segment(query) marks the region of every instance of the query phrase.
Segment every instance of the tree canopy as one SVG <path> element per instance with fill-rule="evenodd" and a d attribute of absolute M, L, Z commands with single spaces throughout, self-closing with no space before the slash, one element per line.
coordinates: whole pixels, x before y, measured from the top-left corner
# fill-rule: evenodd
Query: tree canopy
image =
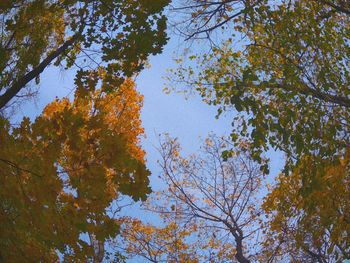
<path fill-rule="evenodd" d="M 350 24 L 349 7 L 345 1 L 301 1 L 220 1 L 209 4 L 202 3 L 197 6 L 193 14 L 195 26 L 202 21 L 211 21 L 211 17 L 218 16 L 217 21 L 224 21 L 226 43 L 212 49 L 211 53 L 200 56 L 191 56 L 199 65 L 193 68 L 181 68 L 177 73 L 180 81 L 185 82 L 198 91 L 208 103 L 220 106 L 219 113 L 224 112 L 232 108 L 238 113 L 233 119 L 232 139 L 236 140 L 243 136 L 252 140 L 252 153 L 258 161 L 261 153 L 271 147 L 285 153 L 287 157 L 286 168 L 299 161 L 303 155 L 316 154 L 322 158 L 337 159 L 349 145 L 349 109 L 350 105 L 349 88 L 349 53 Z M 206 33 L 221 27 L 210 28 L 204 27 Z M 201 30 L 195 28 L 194 33 L 198 34 Z"/>
<path fill-rule="evenodd" d="M 270 193 L 266 198 L 263 206 L 269 217 L 269 226 L 268 237 L 265 242 L 267 254 L 276 260 L 287 259 L 296 259 L 301 261 L 307 258 L 313 262 L 337 262 L 350 257 L 349 230 L 350 232 L 349 215 L 349 204 L 348 200 L 350 196 L 349 181 L 349 156 L 347 151 L 346 156 L 340 159 L 338 164 L 329 163 L 324 173 L 318 172 L 314 178 L 304 178 L 308 173 L 305 168 L 315 165 L 311 157 L 304 157 L 302 161 L 304 164 L 299 167 L 289 176 L 282 174 L 278 176 L 276 185 L 272 188 Z M 310 193 L 306 194 L 300 191 L 302 186 L 313 189 Z"/>
<path fill-rule="evenodd" d="M 285 155 L 284 168 L 273 185 L 269 189 L 264 205 L 267 221 L 265 249 L 263 262 L 338 262 L 349 257 L 347 236 L 349 227 L 344 200 L 348 200 L 348 150 L 350 143 L 349 131 L 350 83 L 349 67 L 350 47 L 350 6 L 348 1 L 288 1 L 194 1 L 185 1 L 173 10 L 189 16 L 178 25 L 180 31 L 189 39 L 207 39 L 211 45 L 208 53 L 190 55 L 188 65 L 180 59 L 181 64 L 171 77 L 181 89 L 197 91 L 207 103 L 218 107 L 218 116 L 229 113 L 233 115 L 231 138 L 236 146 L 243 140 L 247 141 L 252 158 L 259 162 L 265 160 L 261 157 L 271 148 Z M 261 170 L 268 174 L 268 166 L 262 163 Z M 224 156 L 230 156 L 229 150 Z"/>
<path fill-rule="evenodd" d="M 259 235 L 260 229 L 259 221 L 261 214 L 260 203 L 257 197 L 260 191 L 262 174 L 259 170 L 259 165 L 248 156 L 245 143 L 237 148 L 234 155 L 226 159 L 223 156 L 224 151 L 232 146 L 228 140 L 212 135 L 206 139 L 198 153 L 186 157 L 182 154 L 180 145 L 176 140 L 168 138 L 162 142 L 159 149 L 161 154 L 162 179 L 165 185 L 164 190 L 155 193 L 146 203 L 146 210 L 158 213 L 165 223 L 165 227 L 160 227 L 138 221 L 127 220 L 122 235 L 126 241 L 126 251 L 129 256 L 141 256 L 153 262 L 238 262 L 245 263 L 252 262 L 258 258 Z"/>
<path fill-rule="evenodd" d="M 169 0 L 151 1 L 119 1 L 13 0 L 0 2 L 0 93 L 1 127 L 0 172 L 1 176 L 0 203 L 1 224 L 0 237 L 0 261 L 11 262 L 52 262 L 61 259 L 66 261 L 83 262 L 91 260 L 98 262 L 103 259 L 103 247 L 106 240 L 115 237 L 118 232 L 118 225 L 114 218 L 118 208 L 116 204 L 121 196 L 129 196 L 135 201 L 144 200 L 150 191 L 149 172 L 146 168 L 144 154 L 139 142 L 139 136 L 143 134 L 140 118 L 142 98 L 135 89 L 133 82 L 130 78 L 144 67 L 149 55 L 160 53 L 167 40 L 166 31 L 166 17 L 162 13 Z M 18 102 L 20 98 L 30 95 L 35 84 L 39 84 L 41 75 L 51 64 L 64 69 L 74 68 L 76 73 L 74 86 L 76 90 L 73 102 L 67 98 L 57 99 L 46 106 L 41 115 L 32 122 L 26 116 L 18 126 L 12 126 L 10 118 L 5 118 L 6 109 Z"/>
<path fill-rule="evenodd" d="M 87 76 L 89 71 L 95 70 L 99 67 L 104 67 L 107 75 L 103 80 L 107 83 L 118 77 L 121 85 L 125 77 L 130 77 L 143 68 L 148 55 L 160 53 L 167 39 L 165 31 L 166 27 L 166 19 L 162 12 L 169 0 L 152 1 L 148 0 L 137 1 L 133 0 L 122 1 L 106 0 L 101 1 L 55 0 L 10 0 L 0 2 L 0 59 L 0 109 L 4 109 L 15 96 L 26 94 L 25 87 L 33 80 L 39 82 L 41 73 L 51 64 L 62 67 L 66 69 L 75 66 L 78 70 L 78 77 Z M 110 89 L 116 88 L 109 86 Z"/>
<path fill-rule="evenodd" d="M 1 119 L 0 178 L 0 216 L 1 220 L 0 241 L 0 258 L 6 262 L 36 262 L 40 261 L 55 262 L 60 254 L 66 261 L 85 262 L 93 257 L 94 252 L 88 241 L 82 238 L 81 234 L 92 234 L 100 241 L 115 237 L 118 232 L 118 225 L 113 217 L 113 211 L 117 207 L 113 203 L 122 195 L 130 196 L 136 201 L 145 199 L 150 190 L 148 177 L 150 173 L 144 165 L 144 154 L 139 145 L 139 136 L 143 133 L 139 117 L 142 98 L 135 90 L 133 82 L 129 79 L 116 90 L 108 94 L 92 87 L 89 92 L 83 86 L 78 86 L 73 103 L 65 98 L 53 102 L 46 107 L 41 115 L 32 123 L 25 117 L 19 127 L 11 129 L 8 121 Z"/>
<path fill-rule="evenodd" d="M 124 262 L 142 259 L 152 262 L 305 262 L 332 263 L 350 259 L 350 206 L 350 170 L 350 2 L 346 0 L 217 0 L 176 0 L 167 10 L 170 0 L 87 0 L 2 0 L 0 7 L 0 262 Z M 186 91 L 195 91 L 206 103 L 218 107 L 218 116 L 233 114 L 229 137 L 210 135 L 194 155 L 185 156 L 178 140 L 168 137 L 160 142 L 158 168 L 161 172 L 157 191 L 152 194 L 150 176 L 141 142 L 144 131 L 141 124 L 143 97 L 136 89 L 135 77 L 147 64 L 148 56 L 160 53 L 167 41 L 165 9 L 173 14 L 171 23 L 186 40 L 196 40 L 194 47 L 208 47 L 207 52 L 184 50 L 188 57 L 173 73 L 172 78 Z M 39 116 L 25 116 L 15 125 L 9 110 L 32 94 L 39 85 L 42 74 L 50 65 L 74 72 L 73 97 L 56 98 L 45 107 Z M 284 156 L 283 167 L 277 174 L 269 175 L 271 149 Z M 135 216 L 121 214 L 122 208 L 142 201 Z"/>

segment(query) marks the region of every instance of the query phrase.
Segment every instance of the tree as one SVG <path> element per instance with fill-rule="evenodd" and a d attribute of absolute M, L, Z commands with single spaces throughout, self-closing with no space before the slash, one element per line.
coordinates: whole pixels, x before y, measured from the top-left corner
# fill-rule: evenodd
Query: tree
<path fill-rule="evenodd" d="M 208 39 L 213 42 L 217 40 L 214 33 L 221 30 L 226 30 L 230 31 L 234 21 L 235 22 L 256 6 L 263 1 L 257 0 L 227 0 L 213 1 L 191 0 L 190 1 L 184 0 L 180 0 L 173 4 L 171 10 L 175 17 L 169 20 L 170 24 L 176 29 L 175 32 L 177 32 L 187 40 L 194 39 Z"/>
<path fill-rule="evenodd" d="M 154 263 L 165 262 L 189 262 L 197 263 L 201 257 L 198 252 L 200 245 L 194 241 L 198 240 L 188 241 L 196 231 L 196 226 L 194 225 L 183 228 L 183 226 L 178 226 L 174 220 L 163 227 L 146 224 L 137 219 L 127 218 L 123 218 L 121 221 L 121 233 L 122 241 L 119 242 L 125 245 L 122 248 L 131 259 L 142 258 Z"/>
<path fill-rule="evenodd" d="M 245 150 L 246 145 L 242 144 L 233 155 L 227 155 L 225 160 L 222 155 L 232 145 L 226 140 L 211 136 L 206 141 L 199 154 L 186 158 L 180 156 L 180 147 L 176 140 L 168 140 L 162 143 L 160 149 L 162 157 L 160 162 L 163 172 L 163 179 L 166 185 L 166 189 L 156 194 L 154 200 L 150 201 L 146 209 L 159 213 L 167 223 L 165 227 L 160 229 L 143 226 L 149 228 L 157 234 L 161 231 L 166 231 L 168 227 L 174 224 L 179 227 L 181 231 L 190 231 L 189 235 L 193 236 L 187 240 L 196 240 L 198 262 L 222 262 L 226 261 L 249 262 L 256 258 L 259 245 L 259 234 L 260 228 L 259 223 L 260 215 L 259 202 L 257 198 L 260 188 L 260 182 L 262 175 L 259 169 L 259 165 L 250 158 Z M 145 236 L 150 238 L 150 242 L 156 242 L 149 235 Z M 132 246 L 136 241 L 130 240 Z M 162 244 L 166 246 L 166 241 Z M 195 226 L 195 230 L 191 229 Z"/>
<path fill-rule="evenodd" d="M 350 191 L 349 184 L 350 178 L 349 167 L 349 154 L 347 153 L 345 157 L 341 157 L 338 164 L 329 163 L 325 169 L 324 173 L 318 172 L 311 181 L 309 171 L 303 167 L 311 167 L 315 165 L 314 156 L 303 157 L 304 164 L 296 169 L 289 177 L 284 174 L 280 174 L 276 185 L 272 188 L 263 205 L 264 209 L 269 216 L 269 229 L 266 236 L 267 238 L 265 242 L 266 252 L 270 258 L 273 257 L 278 260 L 282 260 L 287 258 L 294 259 L 298 255 L 303 255 L 302 259 L 310 258 L 310 262 L 340 262 L 346 259 L 350 259 L 350 238 L 349 203 Z M 314 190 L 307 192 L 302 189 L 306 187 Z"/>
<path fill-rule="evenodd" d="M 0 116 L 0 139 L 2 146 L 0 150 L 0 220 L 2 226 L 0 232 L 0 261 L 53 262 L 59 257 L 67 261 L 82 262 L 90 261 L 99 262 L 104 258 L 104 241 L 118 234 L 118 226 L 113 217 L 118 210 L 116 203 L 121 196 L 128 196 L 135 200 L 144 200 L 150 191 L 148 178 L 149 173 L 144 164 L 144 153 L 139 145 L 139 137 L 142 133 L 139 113 L 143 98 L 135 91 L 133 82 L 129 78 L 142 69 L 149 55 L 160 53 L 166 41 L 166 20 L 163 11 L 169 0 L 151 1 L 119 1 L 105 0 L 101 1 L 53 0 L 11 0 L 0 2 L 0 107 L 1 113 L 20 97 L 26 96 L 33 79 L 38 85 L 41 73 L 52 64 L 65 69 L 72 68 L 77 69 L 75 81 L 76 89 L 73 103 L 66 98 L 52 102 L 34 122 L 25 117 L 18 127 L 12 127 L 9 121 Z"/>
<path fill-rule="evenodd" d="M 121 1 L 108 0 L 98 1 L 92 0 L 86 1 L 72 0 L 5 0 L 0 3 L 0 70 L 0 109 L 4 109 L 16 96 L 25 94 L 25 89 L 32 80 L 39 82 L 41 73 L 51 64 L 60 65 L 66 69 L 75 66 L 79 69 L 77 77 L 89 76 L 89 72 L 103 66 L 108 77 L 102 78 L 106 83 L 113 82 L 116 77 L 120 78 L 119 85 L 127 77 L 131 76 L 142 69 L 149 54 L 155 54 L 160 53 L 167 39 L 165 31 L 166 27 L 166 19 L 162 12 L 169 0 L 152 1 L 148 0 L 137 1 L 133 0 Z M 117 88 L 109 85 L 109 89 Z"/>
<path fill-rule="evenodd" d="M 219 114 L 234 108 L 238 113 L 233 119 L 232 139 L 236 141 L 242 136 L 252 140 L 251 151 L 255 160 L 260 160 L 261 153 L 271 147 L 285 153 L 287 158 L 286 170 L 302 160 L 303 156 L 316 154 L 325 159 L 336 160 L 339 153 L 343 153 L 349 145 L 349 119 L 350 95 L 349 60 L 350 48 L 348 44 L 350 36 L 349 23 L 350 25 L 349 6 L 348 1 L 297 1 L 222 1 L 214 2 L 191 1 L 195 3 L 201 3 L 192 17 L 201 21 L 213 21 L 217 15 L 224 23 L 226 17 L 234 16 L 226 26 L 227 30 L 224 35 L 229 40 L 221 46 L 213 49 L 213 53 L 198 57 L 199 68 L 180 68 L 177 79 L 196 89 L 208 103 L 220 106 Z M 211 31 L 219 27 L 208 26 L 199 28 L 193 32 L 198 33 L 203 29 Z M 193 6 L 189 5 L 187 7 L 193 10 Z"/>
<path fill-rule="evenodd" d="M 66 98 L 50 103 L 33 123 L 26 117 L 18 127 L 11 127 L 8 121 L 2 118 L 0 128 L 0 225 L 0 259 L 5 262 L 54 262 L 60 257 L 67 261 L 82 262 L 90 261 L 94 256 L 97 261 L 94 246 L 116 236 L 119 227 L 114 218 L 118 198 L 124 195 L 129 196 L 134 200 L 144 200 L 149 192 L 149 173 L 144 164 L 144 153 L 139 144 L 139 137 L 143 132 L 140 120 L 140 108 L 142 104 L 142 97 L 136 92 L 133 81 L 128 80 L 112 92 L 107 93 L 100 89 L 96 89 L 96 84 L 100 76 L 90 76 L 89 81 L 79 83 L 72 103 Z M 83 236 L 88 234 L 91 238 L 90 242 Z"/>
<path fill-rule="evenodd" d="M 210 54 L 189 57 L 193 60 L 199 61 L 199 68 L 183 67 L 177 72 L 177 80 L 187 84 L 198 91 L 206 102 L 219 106 L 219 114 L 234 109 L 237 113 L 233 121 L 232 140 L 238 143 L 243 137 L 251 140 L 250 149 L 254 160 L 260 161 L 260 155 L 271 147 L 286 154 L 286 163 L 284 171 L 279 175 L 278 180 L 265 202 L 264 208 L 270 215 L 270 230 L 267 235 L 264 262 L 284 261 L 301 262 L 336 262 L 349 258 L 348 229 L 347 214 L 348 186 L 348 150 L 350 142 L 349 110 L 350 106 L 349 71 L 350 8 L 349 1 L 338 0 L 332 1 L 308 1 L 304 0 L 288 1 L 195 1 L 186 2 L 183 10 L 190 10 L 191 19 L 188 19 L 190 28 L 188 37 L 212 37 L 213 33 L 224 28 L 222 35 L 227 41 L 213 48 Z"/>

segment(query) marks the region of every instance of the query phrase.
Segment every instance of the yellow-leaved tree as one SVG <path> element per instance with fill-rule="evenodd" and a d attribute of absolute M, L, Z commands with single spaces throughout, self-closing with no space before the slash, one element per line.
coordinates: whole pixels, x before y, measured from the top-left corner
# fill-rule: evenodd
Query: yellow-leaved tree
<path fill-rule="evenodd" d="M 139 137 L 143 132 L 140 119 L 140 108 L 142 104 L 142 97 L 135 89 L 133 81 L 127 80 L 115 91 L 108 93 L 96 88 L 98 77 L 91 75 L 86 82 L 79 80 L 73 102 L 66 98 L 54 101 L 46 107 L 41 115 L 32 122 L 26 117 L 18 127 L 12 127 L 6 119 L 0 119 L 0 176 L 0 261 L 9 262 L 53 262 L 60 258 L 70 262 L 85 262 L 91 260 L 98 263 L 104 258 L 103 241 L 116 236 L 119 230 L 113 214 L 117 208 L 113 203 L 122 195 L 130 196 L 134 200 L 144 200 L 149 192 L 149 172 L 144 165 L 144 153 L 139 144 Z"/>
<path fill-rule="evenodd" d="M 300 166 L 295 169 L 291 175 L 280 174 L 277 179 L 277 183 L 265 200 L 263 207 L 269 217 L 268 224 L 268 229 L 265 242 L 265 255 L 270 259 L 265 262 L 280 262 L 284 260 L 289 260 L 293 262 L 339 262 L 350 258 L 350 206 L 349 202 L 350 196 L 350 166 L 349 152 L 344 157 L 339 158 L 337 163 L 328 162 L 323 171 L 315 174 L 311 172 L 318 163 L 317 156 L 305 156 Z"/>
<path fill-rule="evenodd" d="M 121 221 L 121 232 L 122 242 L 123 246 L 118 245 L 127 256 L 127 258 L 134 259 L 142 259 L 151 262 L 167 262 L 171 263 L 180 262 L 196 263 L 200 262 L 204 255 L 200 255 L 201 249 L 201 245 L 195 237 L 198 233 L 197 225 L 189 225 L 186 227 L 177 223 L 173 216 L 164 226 L 144 223 L 138 219 L 125 217 Z"/>

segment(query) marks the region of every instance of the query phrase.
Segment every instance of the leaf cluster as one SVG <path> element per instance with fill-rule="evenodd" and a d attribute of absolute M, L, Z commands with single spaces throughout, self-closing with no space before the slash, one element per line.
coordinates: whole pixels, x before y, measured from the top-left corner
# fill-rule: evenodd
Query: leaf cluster
<path fill-rule="evenodd" d="M 142 97 L 136 92 L 132 81 L 128 80 L 116 91 L 108 94 L 99 90 L 88 91 L 82 87 L 78 87 L 73 103 L 66 99 L 56 100 L 47 106 L 39 117 L 32 123 L 28 118 L 24 118 L 19 127 L 11 128 L 7 120 L 1 119 L 1 126 L 0 138 L 2 146 L 0 150 L 0 215 L 2 227 L 0 231 L 1 257 L 5 262 L 24 261 L 56 261 L 59 254 L 69 261 L 85 262 L 95 254 L 87 239 L 82 238 L 83 234 L 90 234 L 103 243 L 106 239 L 115 237 L 119 230 L 118 224 L 114 219 L 112 202 L 122 195 L 130 196 L 136 201 L 145 199 L 150 190 L 148 177 L 150 173 L 144 165 L 144 154 L 139 145 L 139 137 L 143 132 L 139 118 Z"/>

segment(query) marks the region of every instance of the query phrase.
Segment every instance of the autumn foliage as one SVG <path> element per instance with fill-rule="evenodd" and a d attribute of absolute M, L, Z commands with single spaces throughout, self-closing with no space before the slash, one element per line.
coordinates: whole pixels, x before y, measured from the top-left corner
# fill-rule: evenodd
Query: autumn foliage
<path fill-rule="evenodd" d="M 46 107 L 41 115 L 32 123 L 28 118 L 24 118 L 19 127 L 11 127 L 8 121 L 2 119 L 0 138 L 2 143 L 0 151 L 1 191 L 1 228 L 0 232 L 1 258 L 6 262 L 31 261 L 54 262 L 60 254 L 69 260 L 84 262 L 93 255 L 93 248 L 80 236 L 85 233 L 94 234 L 101 241 L 115 236 L 118 232 L 118 226 L 107 210 L 113 201 L 120 195 L 127 195 L 136 200 L 143 200 L 150 191 L 148 178 L 149 173 L 144 164 L 144 154 L 139 145 L 139 137 L 143 132 L 139 116 L 143 98 L 136 92 L 133 81 L 127 80 L 116 92 L 106 94 L 100 90 L 78 87 L 72 102 L 65 98 L 53 102 Z"/>
<path fill-rule="evenodd" d="M 223 262 L 287 262 L 334 263 L 350 259 L 350 13 L 350 2 L 346 0 L 220 0 L 216 1 L 186 0 L 142 0 L 0 0 L 0 262 L 135 262 L 141 261 L 178 263 Z M 144 99 L 135 88 L 134 78 L 147 65 L 149 56 L 161 53 L 168 39 L 165 10 L 170 15 L 174 31 L 199 46 L 204 40 L 206 52 L 186 48 L 177 68 L 168 76 L 173 89 L 198 94 L 205 103 L 216 107 L 218 118 L 224 114 L 232 119 L 229 137 L 209 135 L 197 152 L 186 156 L 181 149 L 180 140 L 166 136 L 160 140 L 158 167 L 160 171 L 158 188 L 152 194 L 146 160 L 140 141 L 144 133 L 140 113 Z M 57 98 L 46 106 L 36 118 L 23 117 L 15 124 L 21 102 L 35 96 L 41 77 L 50 66 L 59 67 L 63 73 L 69 69 L 75 74 L 72 98 Z M 270 158 L 280 158 L 282 168 L 270 175 Z M 131 212 L 138 211 L 135 217 L 123 215 L 122 208 L 133 205 Z"/>
<path fill-rule="evenodd" d="M 101 1 L 57 0 L 2 0 L 0 4 L 0 59 L 0 109 L 6 109 L 19 100 L 17 95 L 25 96 L 30 95 L 33 88 L 29 86 L 35 81 L 37 85 L 40 81 L 40 75 L 51 65 L 59 66 L 63 69 L 71 68 L 81 75 L 88 76 L 90 72 L 100 67 L 104 67 L 108 76 L 104 80 L 114 82 L 119 79 L 118 86 L 127 78 L 144 68 L 145 63 L 149 55 L 160 53 L 167 40 L 166 31 L 166 18 L 163 14 L 164 7 L 168 4 L 168 0 L 151 1 L 147 0 L 138 1 L 132 0 L 105 0 Z"/>
<path fill-rule="evenodd" d="M 350 255 L 350 242 L 349 205 L 350 189 L 349 156 L 348 154 L 343 158 L 339 159 L 337 164 L 330 163 L 322 172 L 320 171 L 315 174 L 310 173 L 310 167 L 315 166 L 315 157 L 310 156 L 303 159 L 303 164 L 299 167 L 289 176 L 282 174 L 278 176 L 276 185 L 266 199 L 263 206 L 269 217 L 269 233 L 265 244 L 268 249 L 266 253 L 278 259 L 297 258 L 300 260 L 307 258 L 312 261 L 327 262 L 336 262 L 343 258 L 348 258 Z"/>

